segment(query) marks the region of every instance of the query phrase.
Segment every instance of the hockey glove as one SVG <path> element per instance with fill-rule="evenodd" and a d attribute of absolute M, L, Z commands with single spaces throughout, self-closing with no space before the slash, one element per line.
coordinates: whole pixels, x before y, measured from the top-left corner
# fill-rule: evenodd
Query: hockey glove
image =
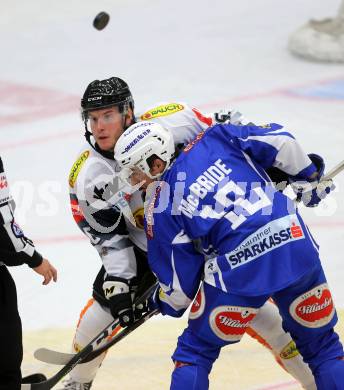
<path fill-rule="evenodd" d="M 278 168 L 274 167 L 269 167 L 271 168 L 266 169 L 266 172 L 269 176 L 271 180 L 274 184 L 277 190 L 281 192 L 283 192 L 289 182 L 289 175 Z"/>
<path fill-rule="evenodd" d="M 135 305 L 134 314 L 135 314 L 135 318 L 136 320 L 142 317 L 142 315 L 143 315 L 149 311 L 152 311 L 159 308 L 158 302 L 159 298 L 159 292 L 160 288 L 158 284 L 156 287 L 151 294 L 151 295 L 145 302 L 138 304 Z"/>
<path fill-rule="evenodd" d="M 160 311 L 160 303 L 159 294 L 161 290 L 161 288 L 159 284 L 158 283 L 156 287 L 147 301 L 148 307 L 150 311 L 152 311 L 156 309 L 159 309 Z"/>
<path fill-rule="evenodd" d="M 103 284 L 103 288 L 105 296 L 109 301 L 110 310 L 113 317 L 118 318 L 120 323 L 121 327 L 125 327 L 132 324 L 135 318 L 134 317 L 132 297 L 132 290 L 130 280 L 123 279 L 118 277 L 108 276 Z"/>
<path fill-rule="evenodd" d="M 290 183 L 297 197 L 297 201 L 302 201 L 306 207 L 317 207 L 321 200 L 325 198 L 331 191 L 335 189 L 335 186 L 331 180 L 321 182 L 321 178 L 324 174 L 325 166 L 324 160 L 319 155 L 315 154 L 308 154 L 309 157 L 317 168 L 318 174 L 315 179 L 310 179 L 306 181 L 294 181 L 290 178 Z"/>

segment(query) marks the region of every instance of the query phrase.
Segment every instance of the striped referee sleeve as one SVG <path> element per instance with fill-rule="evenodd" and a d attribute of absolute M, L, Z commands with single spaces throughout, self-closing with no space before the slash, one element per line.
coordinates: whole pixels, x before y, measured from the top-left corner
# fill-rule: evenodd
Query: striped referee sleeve
<path fill-rule="evenodd" d="M 39 266 L 42 262 L 42 256 L 36 251 L 32 241 L 26 237 L 23 232 L 15 221 L 14 216 L 15 203 L 11 197 L 7 180 L 4 170 L 2 161 L 0 157 L 0 262 L 1 262 L 8 266 L 12 266 L 21 265 L 25 263 L 33 268 Z"/>

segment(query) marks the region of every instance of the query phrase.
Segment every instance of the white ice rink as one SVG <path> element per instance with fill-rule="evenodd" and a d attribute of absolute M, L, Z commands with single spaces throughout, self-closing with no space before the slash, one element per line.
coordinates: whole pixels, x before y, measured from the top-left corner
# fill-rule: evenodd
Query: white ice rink
<path fill-rule="evenodd" d="M 35 241 L 39 250 L 55 264 L 60 272 L 57 285 L 41 286 L 39 277 L 24 266 L 11 269 L 17 284 L 24 330 L 55 327 L 71 327 L 75 325 L 80 310 L 90 295 L 92 282 L 100 264 L 97 253 L 82 236 L 72 219 L 69 209 L 67 178 L 70 168 L 83 141 L 83 128 L 78 108 L 81 95 L 90 81 L 115 75 L 124 78 L 130 85 L 138 108 L 161 101 L 186 101 L 206 111 L 233 105 L 252 121 L 259 123 L 275 122 L 283 124 L 295 134 L 307 152 L 316 152 L 324 157 L 329 168 L 344 158 L 344 65 L 313 64 L 293 57 L 285 50 L 289 34 L 311 17 L 320 18 L 334 14 L 340 0 L 243 0 L 239 1 L 225 0 L 111 0 L 10 1 L 1 0 L 0 23 L 0 151 L 18 207 L 18 219 L 27 235 Z M 344 199 L 344 173 L 336 180 L 337 192 L 318 209 L 302 211 L 321 246 L 323 263 L 338 306 L 344 308 Z M 92 20 L 99 11 L 106 11 L 112 16 L 108 27 L 101 32 L 92 28 Z"/>

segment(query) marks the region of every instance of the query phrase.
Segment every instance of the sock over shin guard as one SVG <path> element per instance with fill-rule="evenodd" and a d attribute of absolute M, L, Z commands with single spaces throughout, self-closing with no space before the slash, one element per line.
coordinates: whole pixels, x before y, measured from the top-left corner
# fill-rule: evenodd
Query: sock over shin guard
<path fill-rule="evenodd" d="M 174 369 L 173 374 L 172 372 L 171 390 L 208 390 L 209 387 L 208 372 L 206 369 L 201 366 L 193 365 L 184 365 Z"/>

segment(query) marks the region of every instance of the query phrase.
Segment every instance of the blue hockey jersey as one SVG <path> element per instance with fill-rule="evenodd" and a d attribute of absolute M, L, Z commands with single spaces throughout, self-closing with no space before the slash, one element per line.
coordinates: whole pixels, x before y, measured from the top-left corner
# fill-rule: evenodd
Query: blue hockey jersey
<path fill-rule="evenodd" d="M 150 266 L 158 278 L 163 291 L 160 295 L 162 313 L 178 316 L 182 314 L 194 297 L 202 277 L 208 283 L 226 292 L 244 295 L 268 295 L 285 287 L 319 265 L 318 247 L 301 218 L 293 201 L 275 189 L 265 171 L 268 167 L 276 167 L 298 180 L 305 180 L 317 170 L 291 134 L 280 125 L 271 124 L 263 127 L 251 126 L 217 125 L 200 134 L 184 151 L 162 177 L 148 202 L 145 225 L 148 241 L 148 255 Z"/>

